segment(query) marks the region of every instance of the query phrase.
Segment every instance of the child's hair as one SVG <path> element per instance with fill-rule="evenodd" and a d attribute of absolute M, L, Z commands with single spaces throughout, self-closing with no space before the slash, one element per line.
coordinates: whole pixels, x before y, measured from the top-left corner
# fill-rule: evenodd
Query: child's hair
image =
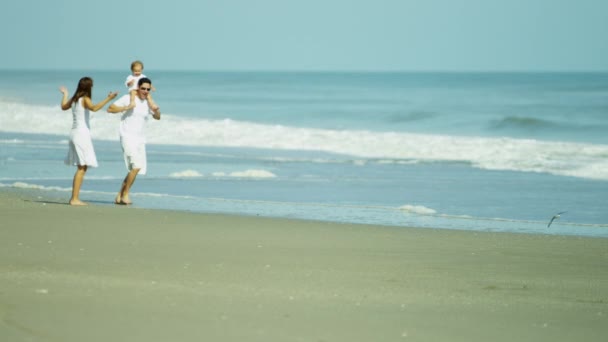
<path fill-rule="evenodd" d="M 131 69 L 132 71 L 134 67 L 138 65 L 141 66 L 142 71 L 144 68 L 143 62 L 142 62 L 138 60 L 131 62 Z"/>

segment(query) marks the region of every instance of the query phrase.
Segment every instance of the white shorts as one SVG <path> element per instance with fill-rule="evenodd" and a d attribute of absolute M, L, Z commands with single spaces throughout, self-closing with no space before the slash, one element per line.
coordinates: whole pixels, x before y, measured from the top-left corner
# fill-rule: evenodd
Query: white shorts
<path fill-rule="evenodd" d="M 133 169 L 140 169 L 139 174 L 146 175 L 147 164 L 145 144 L 145 141 L 139 139 L 135 139 L 131 138 L 121 137 L 121 143 L 125 165 L 128 171 L 130 171 Z"/>

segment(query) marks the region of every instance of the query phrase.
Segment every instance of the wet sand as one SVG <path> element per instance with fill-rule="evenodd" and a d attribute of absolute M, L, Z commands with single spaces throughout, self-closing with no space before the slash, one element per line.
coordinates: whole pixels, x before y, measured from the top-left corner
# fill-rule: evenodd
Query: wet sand
<path fill-rule="evenodd" d="M 151 210 L 109 205 L 93 205 L 78 208 L 28 194 L 0 190 L 0 340 L 9 341 L 449 341 L 605 341 L 608 336 L 608 239 L 459 231 L 347 224 Z"/>

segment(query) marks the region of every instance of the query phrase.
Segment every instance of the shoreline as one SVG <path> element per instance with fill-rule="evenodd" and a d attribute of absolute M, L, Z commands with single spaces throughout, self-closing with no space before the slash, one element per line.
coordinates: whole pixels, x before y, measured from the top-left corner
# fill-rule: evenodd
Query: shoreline
<path fill-rule="evenodd" d="M 310 222 L 391 227 L 400 228 L 435 229 L 451 231 L 478 232 L 486 232 L 522 234 L 598 238 L 608 238 L 605 232 L 608 225 L 592 223 L 581 223 L 559 220 L 550 229 L 546 228 L 548 221 L 507 219 L 486 217 L 473 217 L 454 215 L 427 215 L 415 212 L 414 215 L 461 221 L 470 221 L 468 226 L 464 224 L 456 226 L 446 226 L 426 224 L 416 225 L 391 221 L 383 222 L 355 221 L 325 218 L 311 218 L 295 215 L 287 216 L 276 214 L 261 213 L 254 210 L 236 212 L 219 209 L 199 210 L 194 209 L 169 207 L 170 208 L 160 208 L 154 205 L 150 205 L 138 206 L 143 202 L 136 199 L 136 205 L 130 207 L 137 210 L 147 210 L 164 211 L 180 213 L 192 213 L 204 215 L 219 215 L 226 216 L 277 219 L 281 219 Z M 3 187 L 0 182 L 0 193 L 5 192 L 24 199 L 55 204 L 67 204 L 71 188 L 67 188 L 60 190 L 43 190 L 36 187 L 17 187 L 8 185 Z M 105 207 L 116 207 L 113 201 L 114 193 L 106 192 L 107 200 L 96 197 L 83 200 L 91 205 L 97 205 Z M 498 227 L 489 225 L 484 228 L 480 226 L 479 222 L 499 223 L 497 222 L 509 223 L 510 227 Z M 516 228 L 517 224 L 526 225 L 526 229 Z M 402 212 L 397 208 L 390 208 L 390 212 Z M 572 231 L 572 227 L 579 227 L 580 231 Z M 87 197 L 87 191 L 82 191 L 83 196 Z M 138 197 L 138 193 L 134 192 L 133 196 Z M 403 215 L 408 215 L 407 211 L 403 211 Z M 248 202 L 246 201 L 233 200 L 237 202 Z M 308 205 L 315 206 L 315 202 Z M 255 202 L 265 202 L 263 201 L 251 201 Z"/>
<path fill-rule="evenodd" d="M 608 334 L 608 240 L 603 238 L 464 231 L 352 224 L 145 209 L 99 205 L 79 207 L 33 198 L 0 189 L 0 212 L 3 216 L 0 231 L 0 339 L 14 341 L 93 341 L 126 340 L 134 341 L 203 340 L 244 341 L 543 341 L 603 341 Z"/>

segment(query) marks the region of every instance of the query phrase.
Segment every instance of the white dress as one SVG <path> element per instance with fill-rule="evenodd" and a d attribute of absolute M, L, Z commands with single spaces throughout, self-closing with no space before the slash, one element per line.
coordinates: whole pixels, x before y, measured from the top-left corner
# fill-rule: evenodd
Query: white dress
<path fill-rule="evenodd" d="M 93 167 L 97 167 L 98 164 L 92 142 L 89 123 L 90 111 L 84 108 L 82 104 L 83 98 L 79 98 L 77 102 L 72 104 L 73 124 L 70 134 L 69 149 L 68 154 L 65 160 L 65 165 L 77 165 Z"/>

